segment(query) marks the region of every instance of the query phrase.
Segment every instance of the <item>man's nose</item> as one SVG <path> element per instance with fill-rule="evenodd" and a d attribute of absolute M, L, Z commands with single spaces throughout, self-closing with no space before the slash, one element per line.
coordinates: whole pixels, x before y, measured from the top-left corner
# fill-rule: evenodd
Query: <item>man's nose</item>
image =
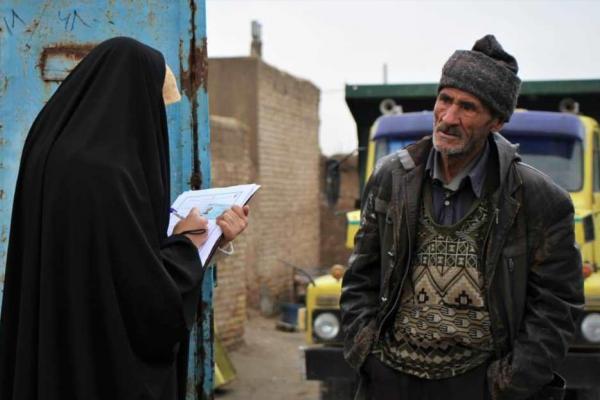
<path fill-rule="evenodd" d="M 445 110 L 445 111 L 442 115 L 442 121 L 450 125 L 457 125 L 459 124 L 460 116 L 460 112 L 459 107 L 457 104 L 453 104 Z"/>

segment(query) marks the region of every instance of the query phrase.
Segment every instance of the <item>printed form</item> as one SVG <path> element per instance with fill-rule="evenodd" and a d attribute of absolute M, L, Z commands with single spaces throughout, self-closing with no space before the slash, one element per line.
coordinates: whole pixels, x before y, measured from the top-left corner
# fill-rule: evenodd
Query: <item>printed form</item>
<path fill-rule="evenodd" d="M 204 217 L 208 219 L 208 240 L 198 249 L 203 266 L 206 266 L 208 261 L 215 250 L 217 244 L 222 234 L 220 227 L 216 223 L 216 218 L 221 215 L 224 211 L 235 205 L 243 206 L 247 203 L 260 187 L 260 185 L 252 184 L 248 184 L 219 188 L 212 188 L 208 189 L 187 191 L 180 194 L 174 202 L 171 207 L 176 210 L 179 215 L 186 216 L 193 207 L 196 207 Z M 175 215 L 171 214 L 168 229 L 168 235 L 171 235 L 174 227 L 179 220 Z"/>

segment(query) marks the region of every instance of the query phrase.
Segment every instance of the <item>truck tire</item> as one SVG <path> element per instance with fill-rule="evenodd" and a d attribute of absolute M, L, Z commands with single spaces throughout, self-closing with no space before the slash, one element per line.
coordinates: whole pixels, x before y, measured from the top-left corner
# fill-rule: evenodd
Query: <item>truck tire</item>
<path fill-rule="evenodd" d="M 354 380 L 344 379 L 330 379 L 321 382 L 320 387 L 320 400 L 353 400 L 356 388 L 356 384 Z"/>

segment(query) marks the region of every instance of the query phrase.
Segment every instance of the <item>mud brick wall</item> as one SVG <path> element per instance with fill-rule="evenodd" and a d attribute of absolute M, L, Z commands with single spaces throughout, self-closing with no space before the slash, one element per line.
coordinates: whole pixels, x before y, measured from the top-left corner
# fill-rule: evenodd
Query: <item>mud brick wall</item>
<path fill-rule="evenodd" d="M 243 335 L 246 318 L 246 266 L 255 262 L 255 246 L 253 242 L 255 237 L 256 219 L 251 212 L 249 226 L 243 234 L 234 241 L 235 253 L 231 256 L 218 256 L 217 261 L 217 286 L 214 293 L 214 310 L 216 330 L 226 348 L 232 348 L 239 344 Z M 211 134 L 211 176 L 213 187 L 219 187 L 247 183 L 251 181 L 250 175 L 252 168 L 249 152 L 248 137 L 248 128 L 235 119 L 226 117 L 212 116 L 210 120 Z"/>
<path fill-rule="evenodd" d="M 260 63 L 258 70 L 258 171 L 260 182 L 264 187 L 260 197 L 259 216 L 264 228 L 261 232 L 262 240 L 258 243 L 259 267 L 258 272 L 262 279 L 259 289 L 259 298 L 263 311 L 269 306 L 267 298 L 278 302 L 290 300 L 292 281 L 292 270 L 279 260 L 284 260 L 299 266 L 311 268 L 319 265 L 320 241 L 319 176 L 318 109 L 320 92 L 313 84 L 280 71 L 264 63 Z"/>
<path fill-rule="evenodd" d="M 279 70 L 254 57 L 209 59 L 209 74 L 208 87 L 211 116 L 233 118 L 246 127 L 250 165 L 248 174 L 250 181 L 260 184 L 262 188 L 251 202 L 252 216 L 253 254 L 245 265 L 246 287 L 246 305 L 268 314 L 276 312 L 278 303 L 290 300 L 292 288 L 292 270 L 281 263 L 282 259 L 297 265 L 311 267 L 319 264 L 320 246 L 319 167 L 318 126 L 319 89 L 309 82 L 295 77 Z M 219 155 L 213 150 L 213 168 L 219 161 Z"/>

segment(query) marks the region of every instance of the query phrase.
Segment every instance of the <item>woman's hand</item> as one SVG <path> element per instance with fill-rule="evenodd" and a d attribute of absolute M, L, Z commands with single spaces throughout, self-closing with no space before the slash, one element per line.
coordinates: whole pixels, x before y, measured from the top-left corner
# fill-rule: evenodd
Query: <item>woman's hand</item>
<path fill-rule="evenodd" d="M 216 219 L 216 222 L 223 232 L 223 239 L 221 246 L 226 245 L 237 237 L 248 225 L 249 206 L 241 207 L 237 205 L 226 211 Z"/>
<path fill-rule="evenodd" d="M 183 234 L 190 239 L 197 248 L 201 247 L 206 241 L 208 237 L 208 221 L 206 218 L 202 217 L 198 209 L 194 207 L 190 211 L 186 218 L 179 221 L 175 226 L 173 230 L 173 234 Z M 202 229 L 204 232 L 200 233 Z"/>

